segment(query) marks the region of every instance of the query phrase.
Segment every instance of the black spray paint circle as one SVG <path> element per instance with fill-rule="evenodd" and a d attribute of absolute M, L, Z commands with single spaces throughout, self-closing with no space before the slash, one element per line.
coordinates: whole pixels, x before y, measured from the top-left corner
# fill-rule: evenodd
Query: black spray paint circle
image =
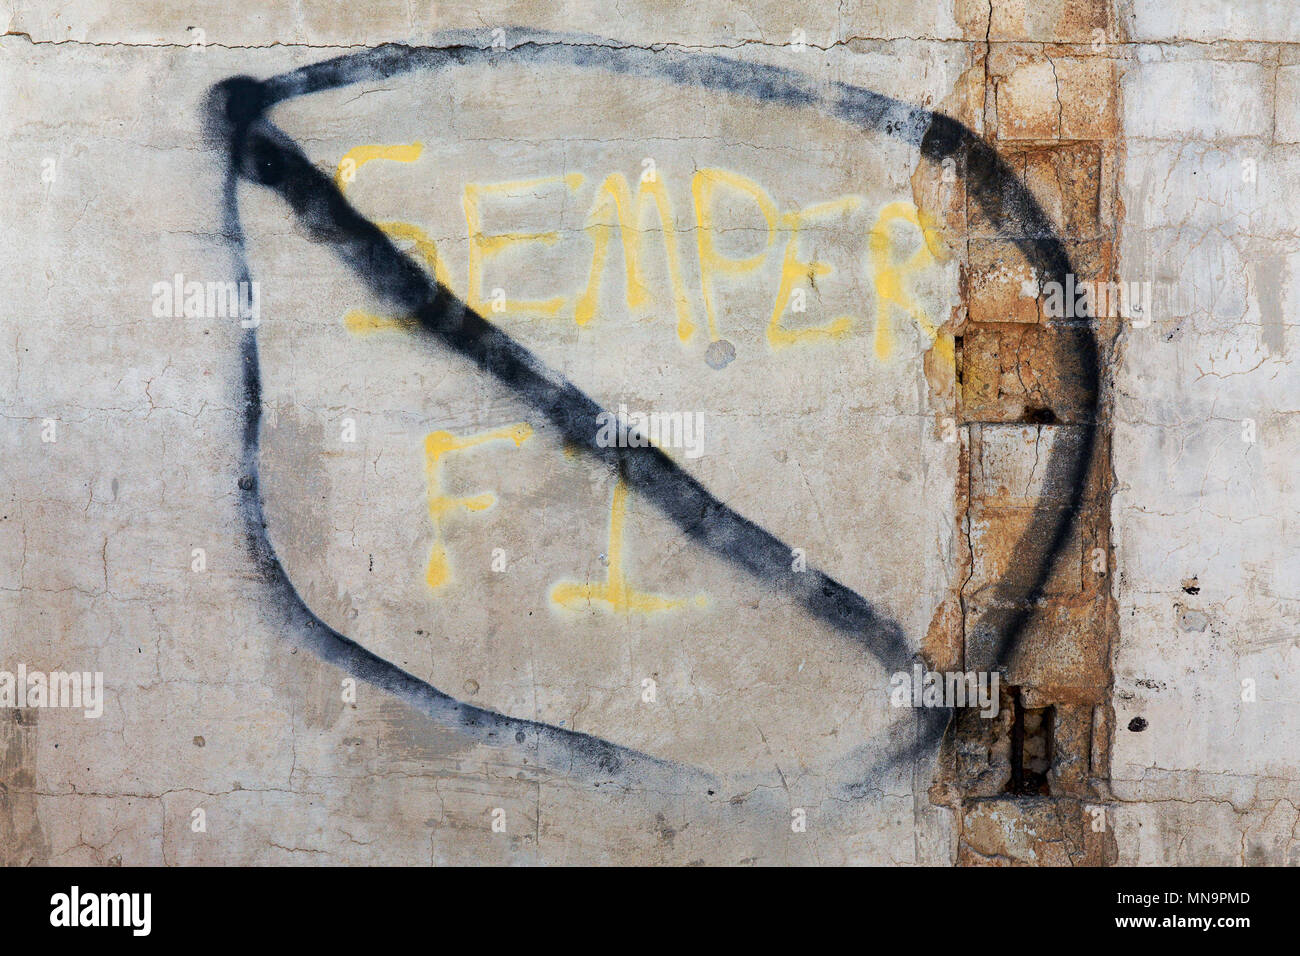
<path fill-rule="evenodd" d="M 932 164 L 952 160 L 969 197 L 1000 235 L 1014 243 L 1044 282 L 1065 282 L 1072 270 L 1064 245 L 1036 200 L 996 151 L 959 122 L 861 87 L 816 81 L 796 71 L 670 48 L 627 47 L 591 36 L 500 30 L 454 33 L 434 47 L 387 45 L 299 68 L 263 81 L 237 76 L 212 87 L 206 118 L 210 135 L 229 157 L 223 192 L 224 230 L 235 256 L 239 281 L 251 281 L 236 197 L 239 178 L 268 187 L 288 203 L 311 239 L 327 245 L 374 294 L 418 320 L 417 331 L 460 353 L 532 405 L 574 445 L 607 464 L 691 538 L 798 601 L 807 612 L 856 640 L 890 671 L 906 669 L 915 657 L 899 627 L 858 594 L 817 570 L 792 571 L 789 546 L 726 506 L 655 447 L 601 448 L 594 441 L 600 405 L 432 279 L 376 226 L 351 207 L 330 179 L 313 166 L 299 147 L 265 118 L 269 107 L 302 95 L 407 73 L 478 64 L 562 65 L 647 77 L 746 97 L 759 102 L 821 111 L 860 129 L 884 133 L 915 147 Z M 291 638 L 349 674 L 385 690 L 432 718 L 493 744 L 524 747 L 541 763 L 606 779 L 668 772 L 680 779 L 700 773 L 587 734 L 491 711 L 459 701 L 330 628 L 307 606 L 287 576 L 269 540 L 258 481 L 261 381 L 256 329 L 247 329 L 240 344 L 245 408 L 239 483 L 247 544 Z M 1097 338 L 1087 319 L 1052 323 L 1054 357 L 1073 393 L 1075 441 L 1053 443 L 1043 487 L 1057 489 L 1057 502 L 1040 501 L 1015 551 L 1020 563 L 1004 572 L 970 639 L 989 649 L 986 666 L 1003 667 L 1011 659 L 1082 504 L 1096 443 L 1099 378 Z M 953 715 L 949 709 L 922 709 L 908 738 L 874 748 L 869 776 L 933 750 Z"/>

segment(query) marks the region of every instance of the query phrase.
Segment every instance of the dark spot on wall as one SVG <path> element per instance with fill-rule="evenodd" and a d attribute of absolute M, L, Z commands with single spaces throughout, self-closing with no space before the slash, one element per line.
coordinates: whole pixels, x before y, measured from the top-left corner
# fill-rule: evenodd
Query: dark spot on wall
<path fill-rule="evenodd" d="M 1208 628 L 1209 618 L 1205 612 L 1195 609 L 1185 608 L 1180 605 L 1174 605 L 1177 615 L 1178 627 L 1185 632 L 1203 632 Z"/>
<path fill-rule="evenodd" d="M 736 353 L 735 345 L 726 340 L 720 339 L 710 343 L 705 354 L 705 361 L 712 369 L 719 370 L 725 367 L 735 359 Z"/>
<path fill-rule="evenodd" d="M 655 829 L 661 842 L 665 844 L 671 844 L 678 832 L 667 824 L 665 816 L 661 813 L 657 813 Z"/>
<path fill-rule="evenodd" d="M 1148 723 L 1143 717 L 1139 716 L 1133 718 L 1128 725 L 1128 729 L 1133 732 L 1138 733 L 1143 731 L 1148 727 Z"/>

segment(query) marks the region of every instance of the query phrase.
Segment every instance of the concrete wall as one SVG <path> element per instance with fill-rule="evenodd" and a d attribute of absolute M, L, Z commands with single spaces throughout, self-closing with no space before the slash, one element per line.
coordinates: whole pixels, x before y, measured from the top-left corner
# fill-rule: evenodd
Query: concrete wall
<path fill-rule="evenodd" d="M 1300 210 L 1295 193 L 1300 158 L 1295 77 L 1300 26 L 1294 10 L 1277 4 L 1195 5 L 1178 12 L 1135 6 L 1132 59 L 1124 81 L 1123 272 L 1164 284 L 1166 301 L 1150 327 L 1123 333 L 1114 367 L 1114 523 L 1119 574 L 1114 584 L 1121 625 L 1113 694 L 1118 735 L 1112 765 L 1121 861 L 1232 865 L 1296 863 L 1295 703 L 1296 633 L 1295 560 L 1288 545 L 1295 512 L 1294 466 L 1297 435 L 1291 388 L 1292 317 L 1300 300 Z"/>
<path fill-rule="evenodd" d="M 1287 308 L 1296 302 L 1297 25 L 1283 4 L 1013 3 L 857 3 L 793 13 L 788 5 L 561 5 L 111 4 L 86 1 L 61 10 L 15 1 L 0 49 L 6 197 L 0 542 L 0 671 L 103 673 L 103 716 L 41 705 L 0 709 L 0 859 L 27 863 L 691 863 L 1065 864 L 1290 862 L 1295 790 L 1286 678 L 1295 656 L 1287 557 Z M 913 667 L 998 677 L 993 714 L 902 705 L 890 695 Z M 1148 283 L 1152 306 L 1137 317 L 1054 315 L 1050 286 L 1069 281 Z M 624 407 L 696 426 L 651 448 L 607 446 L 594 413 Z M 192 285 L 256 282 L 256 310 L 227 316 Z M 375 50 L 386 42 L 429 45 L 435 53 Z"/>

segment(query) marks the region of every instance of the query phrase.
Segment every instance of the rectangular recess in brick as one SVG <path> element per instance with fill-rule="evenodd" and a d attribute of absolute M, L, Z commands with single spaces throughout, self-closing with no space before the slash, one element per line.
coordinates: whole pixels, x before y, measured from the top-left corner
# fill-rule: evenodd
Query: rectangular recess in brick
<path fill-rule="evenodd" d="M 1028 708 L 1023 706 L 1020 692 L 1018 688 L 1012 690 L 1014 712 L 1011 736 L 1011 776 L 1006 792 L 1015 795 L 1050 795 L 1048 772 L 1052 764 L 1054 707 Z"/>

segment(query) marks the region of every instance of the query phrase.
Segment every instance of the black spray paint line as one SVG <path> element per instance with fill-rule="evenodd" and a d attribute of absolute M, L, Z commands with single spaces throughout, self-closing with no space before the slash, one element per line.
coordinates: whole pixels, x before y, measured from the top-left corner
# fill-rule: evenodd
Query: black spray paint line
<path fill-rule="evenodd" d="M 795 571 L 791 547 L 723 504 L 659 448 L 602 446 L 596 441 L 605 409 L 497 327 L 472 310 L 397 249 L 388 236 L 350 207 L 331 181 L 270 124 L 260 119 L 250 128 L 242 174 L 274 189 L 293 209 L 312 238 L 331 244 L 335 253 L 356 271 L 373 294 L 390 302 L 398 314 L 414 316 L 424 330 L 492 376 L 546 417 L 567 441 L 616 470 L 629 487 L 657 506 L 687 537 L 742 566 L 756 577 L 793 595 L 813 614 L 863 645 L 893 671 L 909 664 L 911 654 L 900 628 L 853 591 L 817 570 Z"/>
<path fill-rule="evenodd" d="M 793 593 L 810 612 L 861 642 L 888 667 L 898 669 L 911 657 L 900 629 L 854 592 L 816 571 L 792 572 L 789 547 L 722 504 L 656 448 L 598 448 L 594 443 L 597 404 L 433 281 L 374 225 L 353 209 L 329 179 L 314 168 L 297 147 L 262 117 L 268 106 L 294 96 L 409 71 L 478 62 L 563 64 L 607 69 L 735 93 L 766 102 L 822 109 L 843 120 L 911 142 L 932 163 L 953 158 L 971 197 L 1043 277 L 1064 281 L 1071 268 L 1063 246 L 1034 198 L 993 150 L 960 123 L 861 88 L 836 83 L 824 88 L 794 71 L 677 51 L 614 46 L 594 39 L 547 36 L 504 49 L 462 44 L 423 48 L 386 46 L 305 67 L 261 83 L 244 77 L 229 80 L 214 89 L 216 133 L 228 142 L 232 167 L 240 175 L 274 189 L 291 205 L 314 240 L 329 243 L 375 292 L 530 402 L 573 442 L 610 464 L 691 537 L 742 566 L 762 580 Z M 1096 339 L 1086 322 L 1051 324 L 1063 336 L 1084 415 L 1074 426 L 1079 440 L 1055 443 L 1046 467 L 1047 487 L 1067 489 L 1066 507 L 1038 506 L 1018 550 L 1023 562 L 998 581 L 992 608 L 976 623 L 998 666 L 1007 664 L 1081 504 L 1095 437 L 1098 379 Z M 370 654 L 317 619 L 285 579 L 289 599 L 307 616 L 301 625 L 328 639 L 318 652 L 372 682 L 403 687 L 402 695 L 428 712 L 433 693 L 438 716 L 473 714 L 473 720 L 525 725 L 533 732 L 555 731 L 569 747 L 580 737 L 602 752 L 595 763 L 609 770 L 611 753 L 647 758 L 596 738 L 469 707 Z M 244 465 L 251 541 L 282 581 L 285 577 L 268 539 L 256 484 L 260 390 L 255 333 L 245 335 L 246 428 Z M 886 766 L 929 749 L 944 733 L 948 711 L 922 714 L 913 743 L 896 742 Z M 232 175 L 225 203 L 242 262 Z M 356 650 L 339 654 L 339 640 Z"/>

